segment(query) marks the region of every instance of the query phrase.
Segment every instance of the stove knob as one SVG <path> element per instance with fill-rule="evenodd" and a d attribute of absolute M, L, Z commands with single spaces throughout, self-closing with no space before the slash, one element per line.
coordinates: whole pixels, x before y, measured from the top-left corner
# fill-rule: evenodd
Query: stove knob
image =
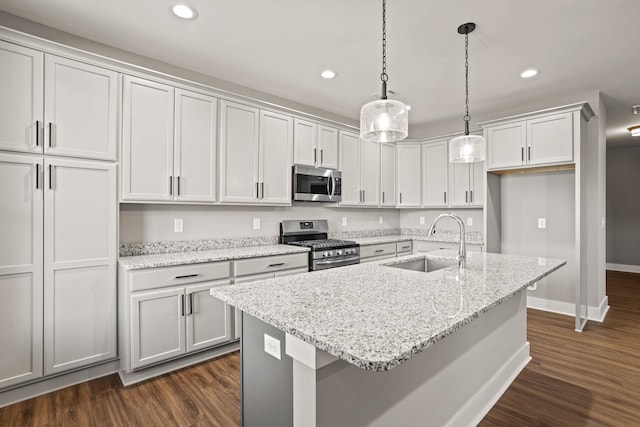
<path fill-rule="evenodd" d="M 342 250 L 336 250 L 335 252 L 336 256 L 338 256 L 342 255 Z"/>
<path fill-rule="evenodd" d="M 330 252 L 326 251 L 325 250 L 322 254 L 322 257 L 328 257 L 330 256 Z"/>

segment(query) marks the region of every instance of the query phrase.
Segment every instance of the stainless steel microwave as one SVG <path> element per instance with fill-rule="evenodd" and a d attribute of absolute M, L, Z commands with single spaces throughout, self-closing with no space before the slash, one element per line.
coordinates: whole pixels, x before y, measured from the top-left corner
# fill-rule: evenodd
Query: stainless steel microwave
<path fill-rule="evenodd" d="M 341 191 L 342 187 L 341 172 L 336 170 L 303 166 L 293 166 L 293 180 L 292 197 L 294 201 L 338 202 L 341 202 Z"/>

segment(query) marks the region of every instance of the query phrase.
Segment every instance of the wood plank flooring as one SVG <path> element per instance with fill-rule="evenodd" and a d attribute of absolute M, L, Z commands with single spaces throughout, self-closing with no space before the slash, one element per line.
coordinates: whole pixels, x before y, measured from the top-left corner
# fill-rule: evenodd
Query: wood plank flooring
<path fill-rule="evenodd" d="M 484 426 L 640 426 L 640 274 L 608 272 L 607 281 L 610 310 L 604 323 L 589 322 L 583 333 L 573 332 L 574 318 L 535 310 L 528 310 L 528 335 L 533 359 L 480 424 Z M 115 374 L 0 409 L 0 426 L 212 426 L 231 427 L 240 425 L 239 353 L 232 354 L 129 387 L 123 387 Z"/>

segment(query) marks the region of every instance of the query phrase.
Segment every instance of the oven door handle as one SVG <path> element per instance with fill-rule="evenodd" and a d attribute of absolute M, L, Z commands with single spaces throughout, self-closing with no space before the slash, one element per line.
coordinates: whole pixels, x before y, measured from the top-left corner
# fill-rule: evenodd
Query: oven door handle
<path fill-rule="evenodd" d="M 334 260 L 324 260 L 318 261 L 317 260 L 316 265 L 329 265 L 343 262 L 348 261 L 359 260 L 361 256 L 357 255 L 351 257 L 338 259 Z"/>

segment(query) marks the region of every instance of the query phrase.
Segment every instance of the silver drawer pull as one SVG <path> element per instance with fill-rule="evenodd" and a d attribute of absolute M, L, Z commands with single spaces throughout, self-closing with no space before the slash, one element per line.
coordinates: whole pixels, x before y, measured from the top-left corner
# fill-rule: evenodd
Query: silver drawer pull
<path fill-rule="evenodd" d="M 409 249 L 412 247 L 410 246 L 402 246 L 401 249 Z"/>
<path fill-rule="evenodd" d="M 279 263 L 269 264 L 268 267 L 276 267 L 286 265 L 284 264 L 286 263 L 283 262 Z"/>
<path fill-rule="evenodd" d="M 196 277 L 199 275 L 197 274 L 191 274 L 187 275 L 175 276 L 175 279 L 182 279 L 187 278 Z"/>
<path fill-rule="evenodd" d="M 384 249 L 377 249 L 379 250 L 375 250 L 374 253 L 379 253 L 384 252 Z"/>

